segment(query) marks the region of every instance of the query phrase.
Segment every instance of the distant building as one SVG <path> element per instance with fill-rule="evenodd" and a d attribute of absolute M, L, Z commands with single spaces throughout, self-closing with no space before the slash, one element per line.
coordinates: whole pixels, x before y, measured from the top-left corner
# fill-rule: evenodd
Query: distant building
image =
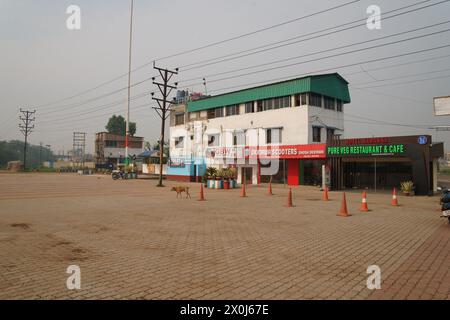
<path fill-rule="evenodd" d="M 98 167 L 111 165 L 123 164 L 125 161 L 125 136 L 113 134 L 106 132 L 100 132 L 96 133 L 95 146 L 95 162 Z M 144 141 L 144 137 L 137 137 L 133 136 L 129 138 L 129 156 L 132 160 L 136 157 L 143 152 Z"/>

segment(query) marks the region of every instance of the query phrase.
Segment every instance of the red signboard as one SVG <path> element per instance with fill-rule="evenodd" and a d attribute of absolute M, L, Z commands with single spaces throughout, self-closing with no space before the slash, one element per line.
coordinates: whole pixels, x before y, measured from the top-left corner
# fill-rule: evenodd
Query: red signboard
<path fill-rule="evenodd" d="M 326 159 L 326 144 L 311 144 L 309 145 L 270 146 L 250 147 L 223 147 L 207 148 L 207 157 L 216 158 L 216 157 L 229 158 L 258 158 L 281 159 Z"/>
<path fill-rule="evenodd" d="M 382 144 L 388 144 L 389 142 L 389 138 L 387 137 L 377 137 L 375 138 L 360 138 L 346 139 L 344 140 L 346 145 L 363 145 Z"/>

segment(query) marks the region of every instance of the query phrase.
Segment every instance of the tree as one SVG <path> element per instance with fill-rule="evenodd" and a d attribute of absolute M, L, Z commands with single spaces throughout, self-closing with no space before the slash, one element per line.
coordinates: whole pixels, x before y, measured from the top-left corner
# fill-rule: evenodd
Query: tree
<path fill-rule="evenodd" d="M 125 136 L 126 132 L 126 122 L 124 118 L 120 115 L 119 116 L 113 115 L 108 121 L 108 122 L 105 128 L 108 132 L 108 133 L 120 135 Z M 136 132 L 136 123 L 134 122 L 130 122 L 129 125 L 129 130 L 130 136 L 134 136 Z"/>
<path fill-rule="evenodd" d="M 8 161 L 21 161 L 23 158 L 24 142 L 19 140 L 12 140 L 10 141 L 0 141 L 0 168 L 6 168 Z M 54 160 L 54 154 L 49 148 L 38 145 L 34 145 L 28 144 L 27 153 L 27 168 L 39 168 L 41 165 L 41 161 L 47 161 Z"/>

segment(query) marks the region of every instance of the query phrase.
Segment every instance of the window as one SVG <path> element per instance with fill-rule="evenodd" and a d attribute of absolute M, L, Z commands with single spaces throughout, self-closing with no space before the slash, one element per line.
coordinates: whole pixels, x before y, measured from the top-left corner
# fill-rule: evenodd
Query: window
<path fill-rule="evenodd" d="M 189 119 L 192 120 L 197 119 L 198 117 L 198 112 L 192 112 L 190 113 L 189 114 Z"/>
<path fill-rule="evenodd" d="M 295 106 L 300 106 L 307 105 L 307 93 L 303 93 L 295 95 Z"/>
<path fill-rule="evenodd" d="M 259 112 L 263 111 L 263 102 L 264 101 L 260 100 L 258 101 L 257 102 L 257 112 Z"/>
<path fill-rule="evenodd" d="M 215 110 L 213 109 L 211 109 L 207 111 L 207 119 L 211 119 L 215 118 Z"/>
<path fill-rule="evenodd" d="M 301 104 L 301 96 L 300 94 L 296 94 L 295 97 L 295 106 L 300 106 Z"/>
<path fill-rule="evenodd" d="M 219 146 L 219 134 L 211 134 L 213 135 L 208 135 L 208 146 L 212 147 L 213 146 Z"/>
<path fill-rule="evenodd" d="M 335 129 L 329 128 L 327 128 L 327 141 L 331 141 L 333 138 L 335 131 Z"/>
<path fill-rule="evenodd" d="M 245 132 L 243 131 L 239 131 L 234 133 L 233 134 L 233 146 L 236 146 L 245 145 Z"/>
<path fill-rule="evenodd" d="M 184 113 L 179 113 L 181 114 L 175 114 L 175 125 L 180 125 L 184 124 Z"/>
<path fill-rule="evenodd" d="M 304 106 L 302 105 L 306 105 L 308 104 L 307 99 L 307 93 L 302 93 L 300 96 L 301 100 L 301 105 Z"/>
<path fill-rule="evenodd" d="M 335 104 L 334 106 L 335 101 L 334 98 L 326 97 L 324 97 L 324 108 L 330 110 L 335 110 Z"/>
<path fill-rule="evenodd" d="M 343 104 L 341 100 L 337 100 L 337 111 L 339 112 L 343 112 Z"/>
<path fill-rule="evenodd" d="M 311 106 L 322 107 L 322 96 L 318 94 L 312 93 L 310 95 L 310 99 L 309 103 Z"/>
<path fill-rule="evenodd" d="M 267 100 L 263 100 L 263 111 L 269 110 L 273 109 L 274 105 L 274 99 L 265 99 Z"/>
<path fill-rule="evenodd" d="M 319 142 L 320 144 L 321 140 L 321 127 L 317 127 L 313 126 L 313 142 Z"/>
<path fill-rule="evenodd" d="M 221 117 L 223 117 L 223 108 L 221 107 L 217 108 L 215 110 L 215 116 L 216 118 Z"/>
<path fill-rule="evenodd" d="M 219 117 L 223 117 L 223 108 L 221 107 L 217 108 L 216 108 L 208 110 L 207 117 L 209 119 L 217 118 Z"/>
<path fill-rule="evenodd" d="M 184 141 L 184 137 L 176 137 L 175 140 L 175 148 L 183 148 L 184 144 L 183 146 Z"/>
<path fill-rule="evenodd" d="M 291 96 L 286 96 L 282 98 L 282 108 L 289 108 L 291 105 Z"/>
<path fill-rule="evenodd" d="M 240 114 L 239 113 L 239 106 L 237 105 L 230 105 L 232 106 L 227 106 L 226 109 L 226 116 L 231 116 Z"/>
<path fill-rule="evenodd" d="M 117 147 L 117 141 L 106 140 L 105 143 L 106 147 Z"/>
<path fill-rule="evenodd" d="M 280 143 L 282 142 L 282 138 L 281 134 L 282 130 L 281 128 L 269 128 L 271 129 L 266 129 L 266 144 L 270 144 L 274 143 L 275 144 Z"/>
<path fill-rule="evenodd" d="M 254 111 L 254 104 L 253 102 L 249 102 L 245 104 L 245 112 L 248 113 L 253 113 Z"/>

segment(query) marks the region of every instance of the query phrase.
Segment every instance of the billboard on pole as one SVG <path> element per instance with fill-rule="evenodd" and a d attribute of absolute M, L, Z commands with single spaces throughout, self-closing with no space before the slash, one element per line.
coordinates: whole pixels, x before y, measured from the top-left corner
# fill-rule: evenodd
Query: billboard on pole
<path fill-rule="evenodd" d="M 441 116 L 450 115 L 450 96 L 446 96 L 448 97 L 436 97 L 433 99 L 434 111 L 435 116 Z"/>

